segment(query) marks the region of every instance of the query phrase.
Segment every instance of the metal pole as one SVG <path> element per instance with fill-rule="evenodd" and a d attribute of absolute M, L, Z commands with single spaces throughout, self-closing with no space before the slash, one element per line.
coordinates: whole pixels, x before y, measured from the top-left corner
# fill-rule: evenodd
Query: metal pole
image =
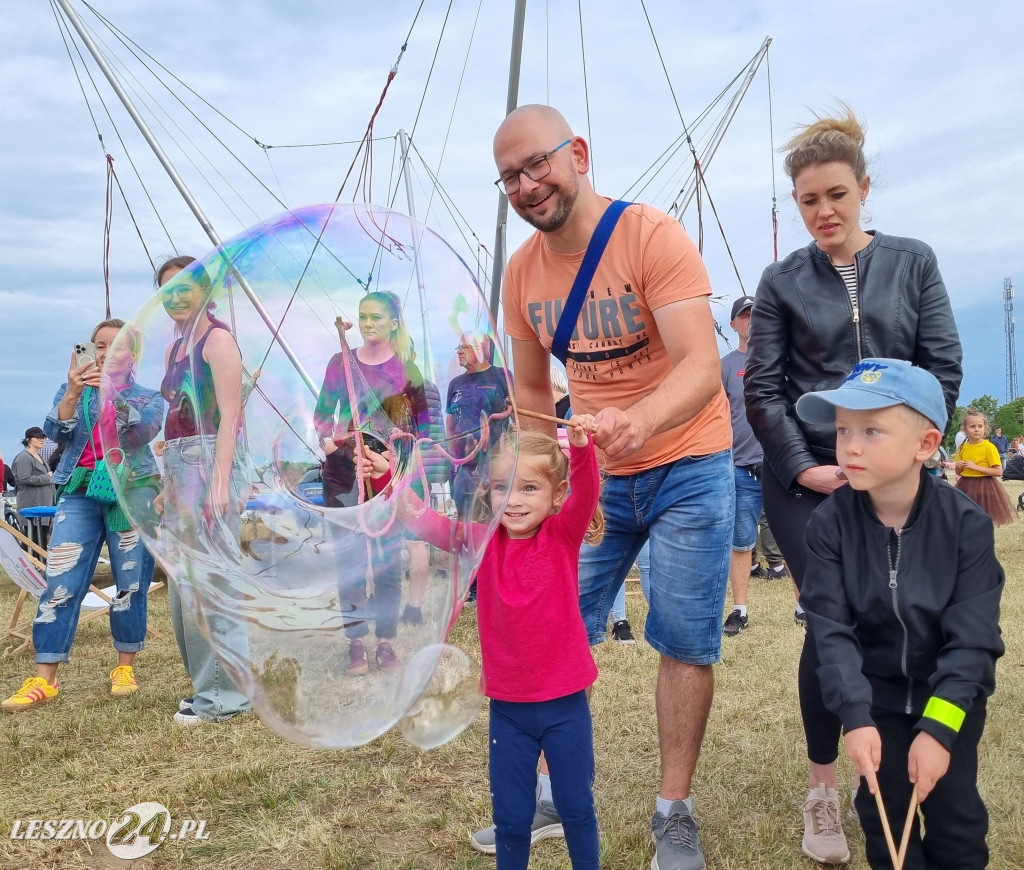
<path fill-rule="evenodd" d="M 56 0 L 139 129 L 161 164 L 208 236 L 215 246 L 221 246 L 222 242 L 200 206 L 190 192 L 116 77 L 67 0 Z M 232 268 L 232 273 L 257 312 L 270 330 L 272 335 L 314 397 L 319 396 L 319 388 L 310 377 L 288 344 L 279 334 L 279 327 L 275 323 L 245 279 Z"/>
<path fill-rule="evenodd" d="M 723 118 L 716 131 L 700 158 L 702 171 L 707 169 L 738 109 L 773 39 L 768 35 L 751 63 L 751 67 L 730 103 Z M 696 192 L 700 179 L 699 175 L 695 175 L 693 182 L 686 188 L 682 198 L 676 200 L 671 213 L 681 222 L 686 209 Z"/>
<path fill-rule="evenodd" d="M 433 370 L 426 309 L 425 288 L 420 257 L 419 242 L 422 234 L 414 230 L 415 239 L 414 248 L 414 264 L 420 303 L 420 310 L 424 342 L 424 369 L 435 381 L 438 375 Z M 404 129 L 399 129 L 399 140 L 402 156 L 402 164 L 400 172 L 404 177 L 407 199 L 408 214 L 411 218 L 416 219 L 412 185 L 410 175 L 408 171 L 409 149 L 409 138 Z"/>
<path fill-rule="evenodd" d="M 497 322 L 500 300 L 500 290 L 505 258 L 505 231 L 507 222 L 508 200 L 504 193 L 499 191 L 499 198 L 497 215 L 490 303 L 491 315 Z M 526 0 L 516 0 L 506 108 L 506 117 L 517 107 L 522 54 L 522 49 L 526 4 Z"/>

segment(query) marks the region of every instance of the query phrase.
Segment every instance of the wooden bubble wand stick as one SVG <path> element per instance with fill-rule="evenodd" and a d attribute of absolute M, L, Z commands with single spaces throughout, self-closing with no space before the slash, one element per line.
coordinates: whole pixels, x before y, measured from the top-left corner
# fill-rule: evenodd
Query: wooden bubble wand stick
<path fill-rule="evenodd" d="M 516 411 L 519 415 L 528 417 L 555 424 L 557 426 L 568 427 L 571 423 L 567 420 L 538 412 L 530 411 L 516 406 Z"/>

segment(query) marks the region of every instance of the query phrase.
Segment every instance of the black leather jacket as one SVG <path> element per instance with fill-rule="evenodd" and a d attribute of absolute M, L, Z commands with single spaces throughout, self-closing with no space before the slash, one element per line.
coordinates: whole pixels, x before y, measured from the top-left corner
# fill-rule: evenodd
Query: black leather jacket
<path fill-rule="evenodd" d="M 962 350 L 950 303 L 932 250 L 920 241 L 874 233 L 870 244 L 855 255 L 858 279 L 858 304 L 855 310 L 840 274 L 814 242 L 766 268 L 757 289 L 751 320 L 744 381 L 747 417 L 775 475 L 786 488 L 793 487 L 796 476 L 807 467 L 835 463 L 835 427 L 808 424 L 795 416 L 795 401 L 806 392 L 836 388 L 861 359 L 871 357 L 905 359 L 930 371 L 941 383 L 950 419 L 956 406 L 962 374 Z"/>
<path fill-rule="evenodd" d="M 994 553 L 992 520 L 961 491 L 924 472 L 919 493 L 906 525 L 898 535 L 879 521 L 867 493 L 842 486 L 816 510 L 807 528 L 808 561 L 800 594 L 820 661 L 819 673 L 825 705 L 841 718 L 845 731 L 873 724 L 872 708 L 920 717 L 917 725 L 950 749 L 958 730 L 924 713 L 931 698 L 941 699 L 964 713 L 982 708 L 995 686 L 996 659 L 1005 652 L 998 623 L 1004 573 Z"/>

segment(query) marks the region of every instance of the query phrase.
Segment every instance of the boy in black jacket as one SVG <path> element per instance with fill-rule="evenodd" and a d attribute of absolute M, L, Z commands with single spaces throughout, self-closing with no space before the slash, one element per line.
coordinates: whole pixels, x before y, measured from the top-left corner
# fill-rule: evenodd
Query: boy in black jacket
<path fill-rule="evenodd" d="M 1004 576 L 995 554 L 991 519 L 961 492 L 923 471 L 922 464 L 935 452 L 948 419 L 941 388 L 934 376 L 899 359 L 864 359 L 838 389 L 803 395 L 796 405 L 798 415 L 812 423 L 836 422 L 837 460 L 850 485 L 841 487 L 816 511 L 807 530 L 809 558 L 801 599 L 821 662 L 819 672 L 825 705 L 843 720 L 845 750 L 863 779 L 855 802 L 866 837 L 867 859 L 874 870 L 892 867 L 873 795 L 880 788 L 897 843 L 915 783 L 927 831 L 922 839 L 916 817 L 904 866 L 908 870 L 973 870 L 988 865 L 987 812 L 977 789 L 977 749 L 986 716 L 986 700 L 995 687 L 995 661 L 1004 651 L 997 619 Z"/>

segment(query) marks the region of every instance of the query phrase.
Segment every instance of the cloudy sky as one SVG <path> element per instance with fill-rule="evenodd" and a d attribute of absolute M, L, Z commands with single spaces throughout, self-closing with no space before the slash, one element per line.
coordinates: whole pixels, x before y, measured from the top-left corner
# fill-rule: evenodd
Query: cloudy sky
<path fill-rule="evenodd" d="M 964 341 L 966 372 L 961 401 L 986 393 L 1006 398 L 1002 280 L 1012 278 L 1024 309 L 1024 61 L 1018 43 L 1023 14 L 1018 0 L 972 5 L 959 2 L 829 4 L 645 1 L 672 86 L 665 78 L 640 0 L 532 0 L 528 5 L 520 102 L 551 102 L 592 142 L 597 189 L 622 196 L 683 130 L 671 90 L 687 125 L 697 118 L 770 37 L 771 107 L 763 65 L 706 177 L 744 286 L 751 293 L 772 252 L 773 164 L 780 210 L 779 255 L 808 243 L 772 147 L 812 112 L 843 98 L 866 120 L 873 189 L 867 205 L 872 228 L 925 240 L 936 250 Z M 390 200 L 397 129 L 413 130 L 416 148 L 462 217 L 456 224 L 431 188 L 423 162 L 412 165 L 417 214 L 447 236 L 473 269 L 493 246 L 496 205 L 489 141 L 504 114 L 513 0 L 427 0 L 414 24 L 420 0 L 381 0 L 375 3 L 255 0 L 93 0 L 93 8 L 168 70 L 159 74 L 243 163 L 247 170 L 184 110 L 80 0 L 71 0 L 143 106 L 165 148 L 223 238 L 288 206 L 333 200 L 355 154 L 353 145 L 261 149 L 251 139 L 276 146 L 359 140 L 404 40 L 409 45 L 376 121 L 371 194 L 376 203 Z M 211 245 L 92 63 L 87 64 L 114 121 L 109 119 L 80 63 L 88 107 L 51 8 L 37 2 L 8 4 L 0 42 L 0 451 L 11 460 L 26 426 L 40 424 L 66 374 L 70 348 L 104 316 L 102 254 L 106 168 L 90 108 L 151 255 L 205 252 Z M 149 262 L 124 205 L 116 194 L 111 237 L 111 293 L 115 316 L 131 318 L 152 291 Z M 724 325 L 728 302 L 742 291 L 713 218 L 706 214 L 705 258 L 722 305 L 714 310 Z M 680 183 L 669 173 L 638 197 L 667 208 Z M 508 233 L 510 249 L 524 240 L 527 228 L 512 214 Z M 232 127 L 172 78 L 171 73 L 238 126 Z M 365 196 L 350 181 L 345 199 Z M 697 216 L 691 207 L 685 223 L 695 233 Z M 406 208 L 404 189 L 394 205 Z"/>

